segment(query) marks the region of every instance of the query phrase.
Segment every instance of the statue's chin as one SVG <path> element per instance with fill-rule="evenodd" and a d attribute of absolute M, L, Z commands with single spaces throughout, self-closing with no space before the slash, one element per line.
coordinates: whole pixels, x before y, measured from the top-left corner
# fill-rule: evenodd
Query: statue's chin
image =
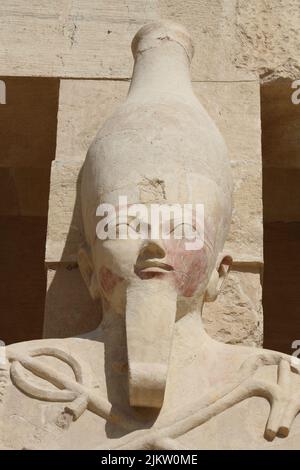
<path fill-rule="evenodd" d="M 168 280 L 153 278 L 146 281 L 138 279 L 134 281 L 128 286 L 127 293 L 126 316 L 126 328 L 129 374 L 129 397 L 131 406 L 162 408 L 163 403 L 169 364 L 176 313 L 177 293 Z"/>

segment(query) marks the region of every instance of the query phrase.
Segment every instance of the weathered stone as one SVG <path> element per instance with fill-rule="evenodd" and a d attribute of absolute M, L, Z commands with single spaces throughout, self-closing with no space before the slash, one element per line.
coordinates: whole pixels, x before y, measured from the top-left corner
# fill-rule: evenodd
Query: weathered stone
<path fill-rule="evenodd" d="M 233 255 L 234 262 L 238 263 L 242 262 L 261 263 L 263 258 L 262 207 L 262 177 L 261 164 L 260 118 L 259 85 L 255 82 L 249 83 L 194 83 L 194 88 L 197 96 L 217 124 L 223 135 L 228 148 L 234 183 L 234 192 L 233 199 L 234 203 L 231 230 L 224 249 Z"/>
<path fill-rule="evenodd" d="M 49 203 L 47 239 L 45 259 L 46 263 L 68 262 L 77 262 L 78 249 L 81 242 L 81 225 L 79 213 L 80 209 L 77 194 L 77 188 L 80 170 L 82 165 L 81 161 L 75 161 L 68 162 L 55 160 L 52 164 L 51 177 L 51 185 Z"/>
<path fill-rule="evenodd" d="M 1 6 L 0 40 L 3 46 L 0 55 L 0 75 L 5 76 L 17 75 L 88 78 L 129 78 L 131 74 L 130 38 L 142 24 L 162 18 L 178 21 L 186 26 L 192 31 L 196 50 L 193 71 L 193 80 L 214 80 L 227 81 L 248 80 L 260 75 L 263 81 L 271 80 L 281 77 L 299 78 L 300 63 L 298 58 L 299 42 L 298 28 L 299 16 L 299 0 L 257 0 L 250 2 L 246 0 L 187 0 L 183 2 L 175 0 L 114 0 L 114 2 L 86 0 L 83 7 L 80 1 L 56 0 L 46 4 L 35 3 L 28 5 L 18 0 L 11 0 Z"/>
<path fill-rule="evenodd" d="M 203 321 L 205 329 L 210 336 L 222 342 L 234 344 L 241 343 L 251 346 L 262 346 L 263 340 L 263 323 L 262 300 L 261 275 L 258 271 L 249 272 L 237 271 L 232 270 L 224 283 L 222 290 L 215 302 L 205 304 L 203 312 Z"/>
<path fill-rule="evenodd" d="M 249 2 L 248 0 L 237 0 L 235 10 L 236 40 L 234 46 L 236 59 L 236 65 L 250 72 L 252 71 L 258 74 L 263 82 L 274 80 L 280 78 L 299 78 L 300 66 L 299 54 L 300 42 L 299 31 L 300 12 L 298 0 L 257 0 Z"/>
<path fill-rule="evenodd" d="M 192 77 L 194 80 L 207 81 L 213 80 L 226 81 L 234 81 L 255 79 L 255 72 L 248 72 L 247 68 L 241 68 L 237 62 L 235 49 L 237 40 L 236 33 L 236 16 L 237 0 L 187 0 L 183 3 L 176 0 L 159 0 L 160 13 L 163 18 L 167 18 L 171 20 L 178 21 L 186 26 L 192 33 L 195 46 L 195 54 L 192 65 Z"/>
<path fill-rule="evenodd" d="M 56 160 L 84 160 L 86 153 L 91 142 L 94 138 L 99 128 L 112 113 L 115 108 L 124 100 L 127 94 L 130 82 L 118 81 L 72 80 L 61 80 L 58 117 Z"/>
<path fill-rule="evenodd" d="M 131 75 L 132 65 L 130 46 L 131 37 L 142 24 L 158 19 L 158 9 L 156 0 L 116 0 L 112 1 L 102 0 L 87 0 L 83 1 L 56 0 L 49 2 L 35 2 L 27 3 L 16 0 L 1 3 L 0 40 L 2 47 L 0 53 L 0 76 L 8 76 L 17 75 L 24 76 L 85 77 L 126 78 Z"/>

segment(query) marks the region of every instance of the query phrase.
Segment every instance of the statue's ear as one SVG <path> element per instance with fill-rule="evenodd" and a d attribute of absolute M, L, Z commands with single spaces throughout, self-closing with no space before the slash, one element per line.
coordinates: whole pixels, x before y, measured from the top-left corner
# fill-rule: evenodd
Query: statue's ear
<path fill-rule="evenodd" d="M 100 291 L 98 286 L 97 277 L 95 272 L 93 263 L 90 251 L 86 246 L 82 246 L 78 252 L 78 263 L 81 274 L 89 291 L 92 298 L 97 300 L 100 296 Z"/>
<path fill-rule="evenodd" d="M 229 254 L 221 253 L 218 258 L 215 269 L 213 271 L 209 280 L 205 294 L 205 301 L 210 302 L 214 301 L 217 297 L 228 274 L 232 263 L 232 258 Z"/>

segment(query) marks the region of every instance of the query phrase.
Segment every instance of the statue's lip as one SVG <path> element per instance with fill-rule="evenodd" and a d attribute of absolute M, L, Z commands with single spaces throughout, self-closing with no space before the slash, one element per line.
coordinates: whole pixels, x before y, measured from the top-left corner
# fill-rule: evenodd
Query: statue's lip
<path fill-rule="evenodd" d="M 156 261 L 152 261 L 148 260 L 149 261 L 144 261 L 140 263 L 135 265 L 135 271 L 136 273 L 155 272 L 169 272 L 174 270 L 174 268 L 170 265 L 166 263 Z"/>

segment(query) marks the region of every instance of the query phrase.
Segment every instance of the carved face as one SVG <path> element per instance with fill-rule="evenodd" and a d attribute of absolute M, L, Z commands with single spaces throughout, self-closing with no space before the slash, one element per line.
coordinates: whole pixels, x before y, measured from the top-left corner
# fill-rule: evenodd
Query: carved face
<path fill-rule="evenodd" d="M 156 278 L 160 279 L 167 278 L 174 287 L 179 295 L 186 297 L 191 297 L 197 290 L 207 275 L 207 256 L 204 248 L 193 252 L 187 251 L 184 245 L 184 240 L 156 241 L 148 241 L 141 244 L 137 242 L 127 241 L 128 242 L 123 241 L 104 241 L 101 245 L 100 250 L 100 256 L 103 260 L 98 272 L 99 280 L 99 284 L 106 298 L 110 298 L 118 284 L 127 279 L 127 280 L 135 275 L 144 280 Z"/>
<path fill-rule="evenodd" d="M 186 298 L 204 293 L 206 287 L 216 259 L 214 251 L 214 230 L 210 225 L 210 217 L 204 217 L 200 220 L 196 217 L 195 210 L 184 219 L 178 217 L 178 213 L 170 212 L 166 217 L 157 219 L 150 215 L 153 205 L 148 203 L 143 205 L 144 212 L 136 211 L 134 215 L 130 215 L 130 209 L 133 209 L 133 205 L 129 205 L 126 220 L 122 219 L 122 215 L 118 210 L 113 216 L 98 218 L 105 233 L 109 230 L 114 236 L 103 240 L 98 238 L 95 242 L 92 253 L 95 280 L 103 297 L 116 308 L 122 310 L 122 298 L 129 283 L 138 278 L 146 282 L 150 279 L 168 281 L 178 295 Z M 127 239 L 119 239 L 125 234 Z"/>

